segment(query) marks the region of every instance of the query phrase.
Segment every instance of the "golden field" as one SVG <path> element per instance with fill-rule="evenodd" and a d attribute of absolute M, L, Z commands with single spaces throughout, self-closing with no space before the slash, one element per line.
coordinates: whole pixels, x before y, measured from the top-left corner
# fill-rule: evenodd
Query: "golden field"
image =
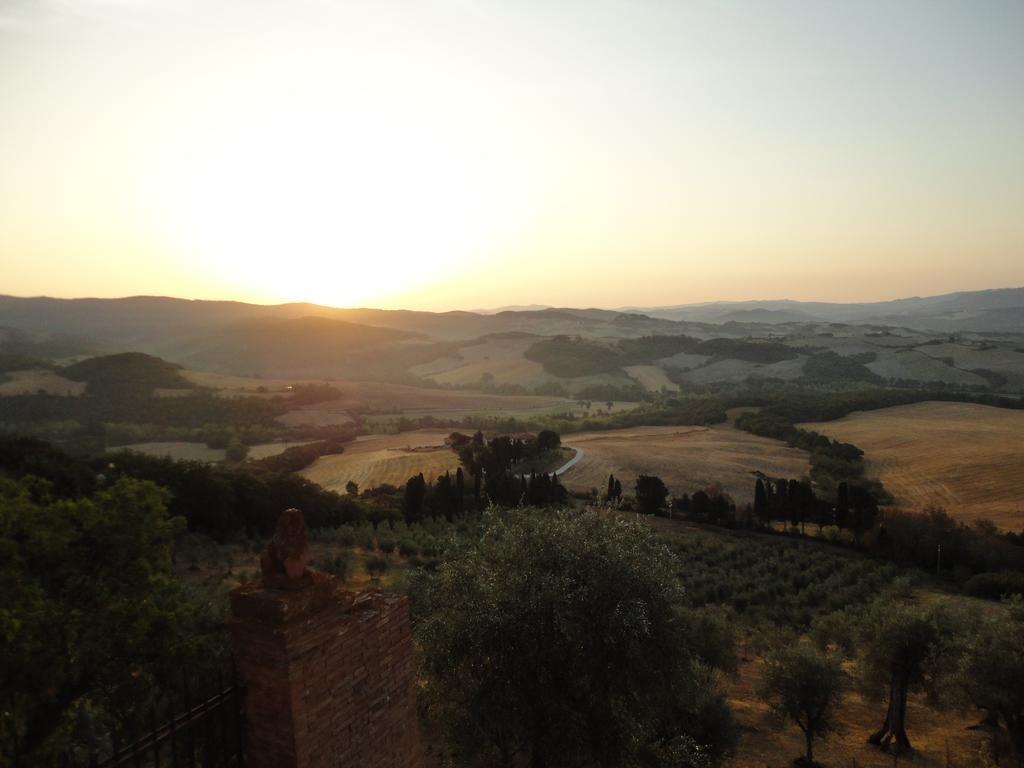
<path fill-rule="evenodd" d="M 52 371 L 44 369 L 32 369 L 8 372 L 6 376 L 9 380 L 0 382 L 0 396 L 31 395 L 41 391 L 49 394 L 63 396 L 74 396 L 81 395 L 84 391 L 86 386 L 85 382 L 73 381 L 65 378 Z"/>
<path fill-rule="evenodd" d="M 457 454 L 443 443 L 451 430 L 420 430 L 394 435 L 364 435 L 345 445 L 345 453 L 322 457 L 299 474 L 329 490 L 344 493 L 346 483 L 351 480 L 357 483 L 361 489 L 386 483 L 401 487 L 411 476 L 422 472 L 426 478 L 434 478 L 448 471 L 455 472 L 459 464 Z"/>
<path fill-rule="evenodd" d="M 967 522 L 988 518 L 1005 530 L 1021 530 L 1024 526 L 1024 493 L 1021 489 L 1021 480 L 1024 476 L 1024 412 L 966 403 L 927 402 L 851 414 L 835 421 L 799 425 L 864 449 L 868 476 L 879 478 L 901 506 L 919 510 L 930 505 L 942 506 L 951 514 Z"/>
<path fill-rule="evenodd" d="M 658 392 L 664 389 L 673 392 L 679 391 L 679 386 L 671 381 L 663 368 L 652 365 L 635 365 L 624 367 L 625 372 L 647 391 Z"/>
<path fill-rule="evenodd" d="M 636 475 L 653 474 L 662 478 L 672 494 L 691 493 L 717 483 L 740 504 L 752 501 L 755 480 L 754 471 L 760 471 L 772 477 L 802 477 L 810 471 L 806 453 L 780 442 L 746 433 L 727 424 L 710 428 L 698 426 L 660 426 L 577 433 L 563 436 L 563 445 L 584 451 L 582 459 L 561 477 L 564 486 L 572 490 L 605 489 L 609 473 L 621 479 L 625 493 L 630 494 Z"/>

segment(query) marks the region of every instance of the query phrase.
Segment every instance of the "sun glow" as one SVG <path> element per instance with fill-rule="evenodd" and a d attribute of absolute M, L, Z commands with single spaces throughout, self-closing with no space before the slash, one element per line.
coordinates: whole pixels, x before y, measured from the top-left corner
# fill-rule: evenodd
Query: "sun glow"
<path fill-rule="evenodd" d="M 305 300 L 337 305 L 356 305 L 457 276 L 478 247 L 491 214 L 471 145 L 457 142 L 451 134 L 425 117 L 379 107 L 373 110 L 312 108 L 307 103 L 228 122 L 218 130 L 204 132 L 175 171 L 172 226 L 183 245 L 218 280 L 237 285 L 253 295 L 272 299 Z"/>

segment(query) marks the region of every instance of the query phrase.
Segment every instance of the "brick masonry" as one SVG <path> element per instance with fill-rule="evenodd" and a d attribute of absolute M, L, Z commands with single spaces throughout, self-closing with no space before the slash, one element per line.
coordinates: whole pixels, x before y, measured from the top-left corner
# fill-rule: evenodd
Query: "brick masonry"
<path fill-rule="evenodd" d="M 269 589 L 256 581 L 236 588 L 231 594 L 233 645 L 245 691 L 246 733 L 246 766 L 255 768 L 419 768 L 421 752 L 415 698 L 415 668 L 407 598 L 373 590 L 357 593 L 340 589 L 332 576 L 310 571 L 311 584 L 297 591 Z"/>

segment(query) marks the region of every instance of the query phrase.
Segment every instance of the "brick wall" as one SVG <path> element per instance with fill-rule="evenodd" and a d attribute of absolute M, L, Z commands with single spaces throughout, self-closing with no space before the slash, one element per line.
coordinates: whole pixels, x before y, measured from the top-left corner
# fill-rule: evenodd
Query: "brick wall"
<path fill-rule="evenodd" d="M 231 592 L 233 644 L 245 692 L 246 724 L 246 762 L 250 768 L 319 768 L 347 766 L 354 768 L 419 768 L 420 748 L 415 699 L 414 660 L 407 599 L 374 591 L 355 593 L 339 589 L 333 578 L 314 572 L 312 584 L 298 591 L 272 590 L 253 582 Z"/>

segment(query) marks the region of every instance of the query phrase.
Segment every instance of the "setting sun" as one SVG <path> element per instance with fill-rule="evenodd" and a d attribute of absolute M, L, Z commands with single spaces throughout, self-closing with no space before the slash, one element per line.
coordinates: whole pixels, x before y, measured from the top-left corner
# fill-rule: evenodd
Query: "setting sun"
<path fill-rule="evenodd" d="M 457 277 L 483 245 L 481 239 L 497 201 L 487 199 L 484 181 L 466 146 L 459 146 L 425 116 L 402 112 L 376 113 L 357 108 L 348 111 L 310 102 L 282 104 L 265 113 L 247 113 L 243 122 L 228 117 L 193 146 L 183 147 L 184 162 L 174 168 L 168 232 L 180 237 L 182 250 L 198 254 L 216 279 L 230 280 L 251 295 L 309 300 L 336 305 L 358 305 L 429 282 Z"/>

